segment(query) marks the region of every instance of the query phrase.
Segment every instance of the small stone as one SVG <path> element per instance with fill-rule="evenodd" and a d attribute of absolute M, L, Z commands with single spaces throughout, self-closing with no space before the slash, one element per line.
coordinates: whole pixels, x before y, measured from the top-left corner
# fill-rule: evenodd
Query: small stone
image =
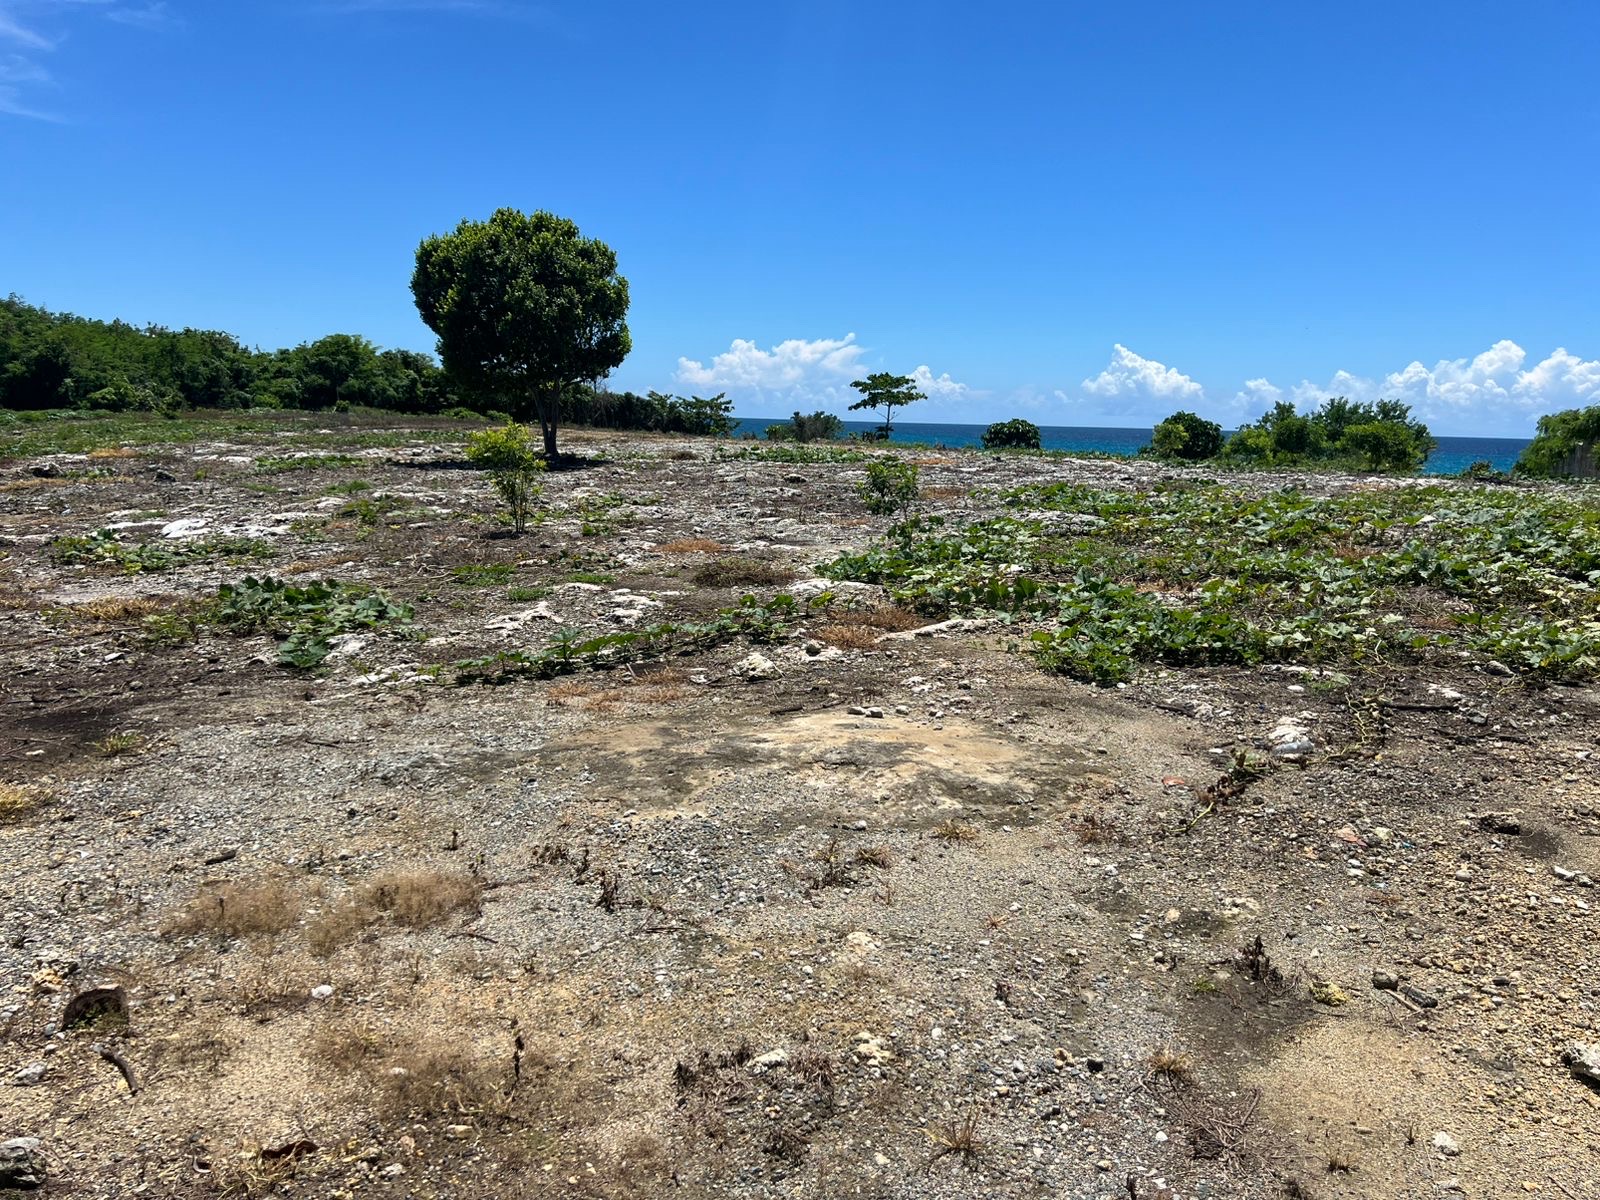
<path fill-rule="evenodd" d="M 313 1000 L 324 1001 L 331 999 L 334 994 L 334 989 L 332 985 L 326 984 L 314 986 L 310 991 L 310 995 Z"/>
<path fill-rule="evenodd" d="M 445 1127 L 444 1133 L 447 1138 L 454 1140 L 462 1140 L 471 1134 L 473 1128 L 469 1125 L 463 1124 L 453 1124 Z"/>
<path fill-rule="evenodd" d="M 379 1173 L 381 1177 L 390 1178 L 396 1178 L 406 1174 L 406 1169 L 402 1164 L 396 1163 L 392 1163 L 381 1169 Z"/>
<path fill-rule="evenodd" d="M 785 1066 L 789 1063 L 789 1055 L 787 1050 L 780 1047 L 767 1052 L 751 1060 L 752 1067 L 767 1070 Z"/>
<path fill-rule="evenodd" d="M 1311 985 L 1310 992 L 1313 999 L 1320 1003 L 1330 1006 L 1341 1006 L 1350 1003 L 1350 996 L 1343 989 L 1333 982 L 1325 980 L 1318 980 Z"/>
<path fill-rule="evenodd" d="M 1461 1151 L 1460 1143 L 1446 1131 L 1436 1131 L 1432 1138 L 1432 1146 L 1442 1154 L 1448 1157 L 1460 1156 Z"/>
<path fill-rule="evenodd" d="M 1465 867 L 1461 867 L 1454 874 L 1454 879 L 1459 882 L 1469 882 L 1472 878 L 1470 870 Z"/>
<path fill-rule="evenodd" d="M 1400 993 L 1422 1008 L 1430 1009 L 1438 1006 L 1439 1002 L 1438 997 L 1412 985 L 1404 985 L 1399 989 Z"/>
<path fill-rule="evenodd" d="M 735 674 L 747 680 L 754 681 L 776 678 L 779 674 L 778 668 L 774 662 L 760 653 L 751 653 L 732 668 Z"/>
<path fill-rule="evenodd" d="M 45 1159 L 40 1151 L 40 1139 L 32 1137 L 16 1137 L 0 1143 L 0 1189 L 32 1190 L 43 1187 L 47 1172 Z"/>
<path fill-rule="evenodd" d="M 1600 1087 L 1600 1044 L 1575 1043 L 1569 1046 L 1563 1051 L 1562 1060 L 1574 1077 L 1593 1086 Z"/>
<path fill-rule="evenodd" d="M 1401 984 L 1398 976 L 1392 972 L 1381 969 L 1376 969 L 1372 972 L 1371 981 L 1373 988 L 1380 990 L 1397 990 Z"/>
<path fill-rule="evenodd" d="M 42 1082 L 48 1070 L 47 1065 L 42 1062 L 36 1062 L 23 1067 L 12 1076 L 12 1081 L 15 1086 L 24 1087 L 35 1086 Z"/>

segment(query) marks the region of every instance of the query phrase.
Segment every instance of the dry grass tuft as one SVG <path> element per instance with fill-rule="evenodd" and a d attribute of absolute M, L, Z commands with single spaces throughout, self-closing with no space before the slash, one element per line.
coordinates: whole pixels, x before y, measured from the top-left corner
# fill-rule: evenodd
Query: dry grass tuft
<path fill-rule="evenodd" d="M 490 1108 L 503 1098 L 498 1074 L 510 1075 L 510 1071 L 494 1072 L 457 1039 L 419 1038 L 379 1057 L 368 1069 L 375 1068 L 376 1106 L 380 1113 L 394 1120 L 413 1120 L 434 1116 L 448 1116 L 457 1121 Z"/>
<path fill-rule="evenodd" d="M 24 819 L 51 799 L 52 795 L 48 790 L 40 787 L 0 782 L 0 824 Z"/>
<path fill-rule="evenodd" d="M 301 898 L 281 879 L 265 877 L 256 880 L 205 887 L 166 925 L 166 933 L 180 935 L 212 933 L 232 938 L 281 933 L 298 923 L 302 909 Z"/>
<path fill-rule="evenodd" d="M 862 865 L 883 869 L 888 869 L 892 866 L 893 858 L 890 850 L 886 845 L 859 847 L 855 852 L 855 861 Z"/>
<path fill-rule="evenodd" d="M 938 486 L 919 488 L 919 499 L 926 500 L 950 500 L 962 498 L 969 494 L 968 489 L 956 486 Z"/>
<path fill-rule="evenodd" d="M 28 477 L 0 483 L 0 493 L 12 493 L 69 486 L 78 481 L 73 479 L 60 477 Z"/>
<path fill-rule="evenodd" d="M 1121 829 L 1116 819 L 1099 808 L 1065 818 L 1064 823 L 1076 836 L 1081 845 L 1127 844 L 1128 839 Z"/>
<path fill-rule="evenodd" d="M 560 706 L 575 705 L 588 711 L 606 711 L 619 704 L 663 705 L 680 703 L 689 695 L 682 672 L 669 668 L 640 677 L 625 677 L 621 680 L 601 682 L 589 679 L 569 678 L 553 682 L 545 692 L 547 703 Z"/>
<path fill-rule="evenodd" d="M 99 621 L 117 621 L 136 620 L 164 611 L 165 605 L 161 600 L 153 597 L 106 597 L 71 606 L 72 615 Z"/>
<path fill-rule="evenodd" d="M 975 1169 L 988 1147 L 977 1134 L 978 1112 L 975 1104 L 964 1118 L 953 1118 L 937 1126 L 930 1126 L 924 1132 L 935 1147 L 927 1165 L 931 1167 L 942 1158 L 953 1156 L 969 1169 Z"/>
<path fill-rule="evenodd" d="M 692 575 L 693 581 L 704 587 L 761 586 L 779 586 L 792 582 L 797 576 L 793 570 L 770 561 L 735 555 L 717 559 L 698 568 Z"/>
<path fill-rule="evenodd" d="M 664 553 L 674 555 L 699 554 L 722 554 L 728 549 L 725 545 L 712 539 L 692 537 L 667 542 L 657 547 Z"/>
<path fill-rule="evenodd" d="M 318 1031 L 311 1043 L 311 1052 L 316 1059 L 338 1070 L 351 1071 L 365 1067 L 386 1057 L 387 1049 L 384 1039 L 368 1020 L 357 1020 L 331 1023 Z"/>
<path fill-rule="evenodd" d="M 1153 1079 L 1175 1086 L 1185 1086 L 1193 1082 L 1194 1075 L 1193 1057 L 1170 1046 L 1161 1046 L 1154 1050 L 1146 1061 Z"/>
<path fill-rule="evenodd" d="M 478 910 L 483 890 L 482 881 L 470 875 L 433 870 L 385 872 L 374 877 L 358 890 L 356 902 L 382 912 L 398 923 L 416 929 L 428 927 L 461 910 Z"/>
<path fill-rule="evenodd" d="M 91 460 L 112 460 L 138 458 L 140 452 L 134 449 L 126 447 L 102 447 L 90 451 L 86 457 Z"/>
<path fill-rule="evenodd" d="M 843 613 L 815 632 L 817 639 L 841 649 L 869 649 L 876 646 L 878 638 L 884 634 L 918 628 L 926 624 L 926 619 L 908 610 L 893 606 L 885 606 Z"/>
<path fill-rule="evenodd" d="M 375 909 L 352 900 L 348 900 L 322 913 L 308 925 L 305 936 L 308 949 L 316 956 L 326 958 L 357 939 L 380 915 Z"/>
<path fill-rule="evenodd" d="M 841 623 L 829 623 L 816 630 L 815 637 L 826 644 L 842 650 L 866 650 L 875 648 L 881 632 L 859 624 Z"/>
<path fill-rule="evenodd" d="M 963 824 L 952 817 L 947 819 L 932 830 L 932 836 L 937 839 L 949 843 L 971 843 L 976 841 L 978 837 L 977 831 L 973 827 Z"/>

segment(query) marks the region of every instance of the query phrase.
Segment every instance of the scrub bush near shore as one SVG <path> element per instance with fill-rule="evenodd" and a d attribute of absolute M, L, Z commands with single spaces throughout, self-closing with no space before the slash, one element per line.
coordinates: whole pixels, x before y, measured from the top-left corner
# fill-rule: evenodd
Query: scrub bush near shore
<path fill-rule="evenodd" d="M 1030 449 L 1037 450 L 1041 448 L 1041 434 L 1038 426 L 1024 419 L 1012 419 L 1007 421 L 993 423 L 987 427 L 982 437 L 982 445 L 985 450 L 1006 449 Z"/>
<path fill-rule="evenodd" d="M 1466 653 L 1549 679 L 1588 679 L 1600 673 L 1600 511 L 1581 501 L 1547 494 L 1420 488 L 1316 498 L 1289 491 L 1254 498 L 1220 486 L 1178 487 L 1141 494 L 1053 483 L 1012 489 L 999 497 L 1013 513 L 954 527 L 938 517 L 918 517 L 896 524 L 880 547 L 841 557 L 823 568 L 831 578 L 883 584 L 895 601 L 931 616 L 1001 614 L 1026 630 L 1025 643 L 1046 668 L 1105 685 L 1129 679 L 1141 663 L 1183 664 L 1285 662 L 1361 665 Z"/>

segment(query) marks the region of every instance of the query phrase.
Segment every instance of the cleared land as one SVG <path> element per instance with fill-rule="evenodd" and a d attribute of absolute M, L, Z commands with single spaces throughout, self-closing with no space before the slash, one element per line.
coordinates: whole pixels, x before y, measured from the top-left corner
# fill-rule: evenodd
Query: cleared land
<path fill-rule="evenodd" d="M 6 426 L 0 477 L 0 647 L 5 673 L 0 828 L 8 891 L 0 958 L 0 1137 L 40 1137 L 53 1189 L 76 1195 L 706 1196 L 1331 1197 L 1591 1195 L 1600 1163 L 1600 1095 L 1561 1061 L 1569 1045 L 1600 1042 L 1594 961 L 1600 822 L 1595 753 L 1600 520 L 1592 491 L 1191 473 L 1126 462 L 917 451 L 923 496 L 912 526 L 864 511 L 861 454 L 575 434 L 585 465 L 547 477 L 541 522 L 523 539 L 504 535 L 487 482 L 463 463 L 458 428 L 250 419 Z"/>

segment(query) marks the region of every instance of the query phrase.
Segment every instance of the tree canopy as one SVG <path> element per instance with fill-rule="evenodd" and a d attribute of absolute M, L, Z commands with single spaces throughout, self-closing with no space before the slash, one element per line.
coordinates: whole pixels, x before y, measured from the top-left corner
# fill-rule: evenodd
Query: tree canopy
<path fill-rule="evenodd" d="M 358 335 L 335 334 L 288 349 L 266 352 L 247 347 L 228 333 L 195 329 L 174 330 L 155 325 L 140 327 L 118 320 L 108 322 L 48 311 L 11 296 L 0 302 L 0 408 L 33 410 L 74 409 L 169 412 L 182 409 L 289 408 L 323 409 L 369 407 L 416 413 L 436 413 L 457 403 L 432 357 L 409 350 L 382 350 Z"/>
<path fill-rule="evenodd" d="M 582 236 L 576 223 L 543 211 L 528 214 L 502 207 L 486 221 L 462 221 L 452 233 L 427 238 L 418 246 L 412 290 L 421 318 L 438 337 L 438 349 L 447 371 L 469 388 L 492 395 L 512 416 L 538 416 L 547 460 L 557 457 L 556 433 L 563 389 L 578 382 L 597 380 L 622 362 L 632 345 L 625 319 L 629 303 L 628 282 L 618 273 L 616 254 L 606 243 Z"/>
<path fill-rule="evenodd" d="M 878 432 L 880 437 L 887 439 L 892 431 L 892 418 L 893 410 L 925 398 L 911 377 L 880 372 L 852 382 L 850 386 L 862 393 L 862 398 L 849 406 L 850 411 L 882 408 L 884 413 L 884 423 Z"/>
<path fill-rule="evenodd" d="M 1600 441 L 1600 405 L 1566 410 L 1539 417 L 1535 436 L 1519 457 L 1514 469 L 1517 474 L 1538 477 L 1591 474 L 1594 470 L 1595 448 Z"/>

